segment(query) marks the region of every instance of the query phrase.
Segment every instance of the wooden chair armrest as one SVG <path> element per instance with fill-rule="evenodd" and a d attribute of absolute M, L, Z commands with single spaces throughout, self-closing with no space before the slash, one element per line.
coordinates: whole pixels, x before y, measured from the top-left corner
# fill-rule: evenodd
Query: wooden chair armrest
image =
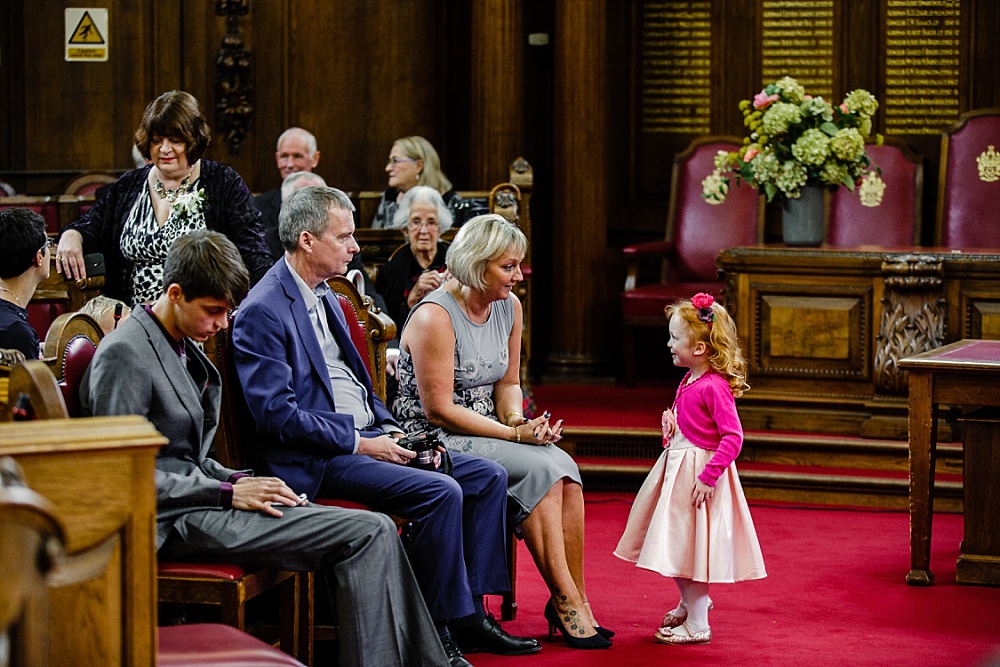
<path fill-rule="evenodd" d="M 657 241 L 641 243 L 623 247 L 623 254 L 628 258 L 662 255 L 672 253 L 674 249 L 674 245 L 672 241 Z"/>
<path fill-rule="evenodd" d="M 641 259 L 647 257 L 659 257 L 666 260 L 674 253 L 674 243 L 670 241 L 657 241 L 631 245 L 623 248 L 623 253 L 627 261 L 626 277 L 623 291 L 630 291 L 637 287 L 639 272 L 639 264 Z"/>

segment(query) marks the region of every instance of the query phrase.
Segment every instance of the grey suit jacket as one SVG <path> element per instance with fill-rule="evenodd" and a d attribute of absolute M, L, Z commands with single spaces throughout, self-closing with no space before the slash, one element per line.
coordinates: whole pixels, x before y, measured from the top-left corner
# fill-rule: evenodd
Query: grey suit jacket
<path fill-rule="evenodd" d="M 169 343 L 161 327 L 143 307 L 137 307 L 128 319 L 102 341 L 82 383 L 81 398 L 84 413 L 96 416 L 117 415 L 140 415 L 146 417 L 170 441 L 158 452 L 155 477 L 158 510 L 157 533 L 157 548 L 161 547 L 178 517 L 188 512 L 215 509 L 221 510 L 221 483 L 237 471 L 228 469 L 207 456 L 220 420 L 221 378 L 214 366 L 195 344 L 188 339 L 186 350 L 189 371 Z"/>

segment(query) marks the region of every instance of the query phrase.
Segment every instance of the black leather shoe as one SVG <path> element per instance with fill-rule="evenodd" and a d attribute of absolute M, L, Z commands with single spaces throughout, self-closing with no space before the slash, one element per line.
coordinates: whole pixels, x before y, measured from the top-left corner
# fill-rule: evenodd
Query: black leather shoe
<path fill-rule="evenodd" d="M 464 657 L 461 651 L 452 636 L 441 640 L 449 661 L 450 667 L 473 667 Z"/>
<path fill-rule="evenodd" d="M 464 652 L 468 653 L 479 652 L 484 652 L 502 655 L 521 655 L 533 653 L 541 650 L 541 644 L 533 638 L 519 637 L 511 635 L 504 630 L 491 614 L 480 621 L 470 626 L 460 628 L 452 626 L 450 632 Z"/>

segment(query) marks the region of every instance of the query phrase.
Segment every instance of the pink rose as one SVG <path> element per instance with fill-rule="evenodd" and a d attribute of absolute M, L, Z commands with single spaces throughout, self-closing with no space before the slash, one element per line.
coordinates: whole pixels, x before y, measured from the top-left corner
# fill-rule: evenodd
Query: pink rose
<path fill-rule="evenodd" d="M 749 148 L 744 155 L 743 160 L 745 163 L 749 163 L 754 157 L 760 153 L 759 149 L 753 148 Z"/>
<path fill-rule="evenodd" d="M 777 101 L 780 97 L 776 94 L 768 95 L 763 89 L 761 92 L 756 95 L 753 100 L 753 105 L 755 109 L 760 109 L 765 108 L 775 101 Z"/>
<path fill-rule="evenodd" d="M 849 113 L 847 105 L 845 103 L 841 103 L 839 107 L 842 113 L 845 114 Z"/>
<path fill-rule="evenodd" d="M 711 294 L 705 293 L 698 293 L 692 297 L 691 302 L 694 307 L 699 309 L 710 308 L 714 302 L 714 298 Z"/>

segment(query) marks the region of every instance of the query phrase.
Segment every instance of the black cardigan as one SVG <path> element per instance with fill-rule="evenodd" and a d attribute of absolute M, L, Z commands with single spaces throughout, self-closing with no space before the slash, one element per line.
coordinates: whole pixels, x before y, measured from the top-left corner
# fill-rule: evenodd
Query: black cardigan
<path fill-rule="evenodd" d="M 224 234 L 236 245 L 250 274 L 251 285 L 255 284 L 273 264 L 264 238 L 260 215 L 248 188 L 238 173 L 229 166 L 202 158 L 198 186 L 205 191 L 204 215 L 207 228 Z M 121 253 L 120 239 L 126 219 L 142 189 L 146 186 L 151 164 L 126 173 L 114 183 L 83 217 L 65 227 L 77 231 L 83 236 L 83 253 L 102 253 L 105 259 L 106 273 L 103 293 L 110 297 L 123 299 L 125 295 L 124 279 L 130 263 Z"/>

